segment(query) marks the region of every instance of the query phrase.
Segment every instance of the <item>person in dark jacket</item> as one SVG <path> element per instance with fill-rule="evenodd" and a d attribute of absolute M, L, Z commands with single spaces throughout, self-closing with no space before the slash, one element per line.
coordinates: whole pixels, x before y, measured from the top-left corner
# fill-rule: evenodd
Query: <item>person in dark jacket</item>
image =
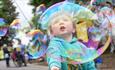
<path fill-rule="evenodd" d="M 7 47 L 4 47 L 3 50 L 4 51 L 4 55 L 6 62 L 6 66 L 9 67 L 10 67 L 10 53 Z"/>

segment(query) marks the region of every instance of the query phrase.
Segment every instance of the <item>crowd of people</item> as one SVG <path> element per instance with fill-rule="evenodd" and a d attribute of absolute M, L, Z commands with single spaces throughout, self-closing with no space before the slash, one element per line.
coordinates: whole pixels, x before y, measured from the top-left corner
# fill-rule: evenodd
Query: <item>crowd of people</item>
<path fill-rule="evenodd" d="M 14 64 L 18 67 L 21 67 L 24 62 L 24 66 L 28 66 L 27 65 L 25 54 L 26 53 L 25 50 L 25 46 L 21 44 L 21 43 L 20 39 L 18 44 L 20 45 L 16 45 L 19 47 L 15 48 L 11 47 L 13 46 L 8 46 L 4 45 L 6 46 L 1 46 L 0 49 L 1 53 L 2 51 L 1 56 L 3 57 L 0 58 L 1 60 L 5 60 L 6 62 L 6 66 L 9 67 L 10 67 L 10 61 L 12 60 Z"/>

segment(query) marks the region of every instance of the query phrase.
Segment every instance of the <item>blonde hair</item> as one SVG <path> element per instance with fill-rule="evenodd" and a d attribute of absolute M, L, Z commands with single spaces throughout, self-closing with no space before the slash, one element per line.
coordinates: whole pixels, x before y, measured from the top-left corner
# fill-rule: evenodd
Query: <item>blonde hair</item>
<path fill-rule="evenodd" d="M 73 16 L 71 14 L 69 14 L 69 12 L 65 12 L 65 11 L 58 11 L 58 12 L 56 12 L 50 17 L 50 20 L 48 22 L 49 25 L 48 25 L 48 30 L 47 31 L 49 35 L 51 35 L 51 26 L 53 24 L 52 22 L 55 19 L 59 20 L 60 19 L 64 18 L 65 17 L 66 18 L 66 17 L 69 17 L 72 22 L 73 22 L 73 26 L 75 26 L 76 21 L 74 20 Z M 57 19 L 59 17 L 59 19 Z M 65 17 L 65 16 L 67 16 Z"/>

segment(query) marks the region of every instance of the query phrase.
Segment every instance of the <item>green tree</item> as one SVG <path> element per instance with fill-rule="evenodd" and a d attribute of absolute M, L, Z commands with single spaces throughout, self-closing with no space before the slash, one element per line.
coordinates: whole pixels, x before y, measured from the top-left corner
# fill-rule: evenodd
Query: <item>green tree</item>
<path fill-rule="evenodd" d="M 17 15 L 18 17 L 18 12 L 16 12 L 16 8 L 13 4 L 12 0 L 0 0 L 0 18 L 4 18 L 6 21 L 7 25 L 5 26 L 9 26 L 14 19 L 16 19 Z M 15 30 L 11 28 L 8 28 L 7 34 L 4 36 L 0 37 L 0 45 L 7 44 L 5 45 L 11 44 L 11 40 L 12 38 L 15 34 Z M 1 28 L 4 26 L 0 27 Z"/>
<path fill-rule="evenodd" d="M 37 22 L 39 18 L 40 15 L 36 15 L 35 13 L 37 9 L 38 6 L 42 4 L 44 4 L 46 7 L 47 8 L 52 5 L 58 2 L 65 1 L 63 0 L 30 0 L 29 5 L 30 5 L 34 6 L 33 11 L 34 16 L 33 16 L 32 20 L 33 24 L 34 27 L 35 25 L 35 28 L 39 28 L 39 23 Z"/>
<path fill-rule="evenodd" d="M 18 12 L 16 12 L 16 8 L 13 4 L 12 0 L 0 0 L 0 17 L 5 19 L 5 21 L 6 19 L 8 24 L 10 24 L 15 18 L 16 20 L 17 15 L 18 17 Z"/>
<path fill-rule="evenodd" d="M 29 5 L 30 5 L 34 6 L 33 13 L 35 13 L 37 7 L 42 4 L 46 4 L 45 5 L 47 8 L 52 5 L 58 2 L 65 1 L 63 0 L 30 0 Z"/>

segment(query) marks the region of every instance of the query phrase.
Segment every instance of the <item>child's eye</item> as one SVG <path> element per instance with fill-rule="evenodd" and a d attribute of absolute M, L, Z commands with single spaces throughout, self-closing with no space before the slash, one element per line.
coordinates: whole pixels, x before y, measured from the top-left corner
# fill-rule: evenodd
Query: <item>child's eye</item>
<path fill-rule="evenodd" d="M 58 23 L 58 20 L 54 20 L 52 23 L 53 25 Z"/>
<path fill-rule="evenodd" d="M 59 21 L 57 19 L 54 23 L 54 24 L 58 24 Z"/>
<path fill-rule="evenodd" d="M 58 24 L 59 21 L 57 20 L 53 22 L 52 25 L 54 25 Z"/>

